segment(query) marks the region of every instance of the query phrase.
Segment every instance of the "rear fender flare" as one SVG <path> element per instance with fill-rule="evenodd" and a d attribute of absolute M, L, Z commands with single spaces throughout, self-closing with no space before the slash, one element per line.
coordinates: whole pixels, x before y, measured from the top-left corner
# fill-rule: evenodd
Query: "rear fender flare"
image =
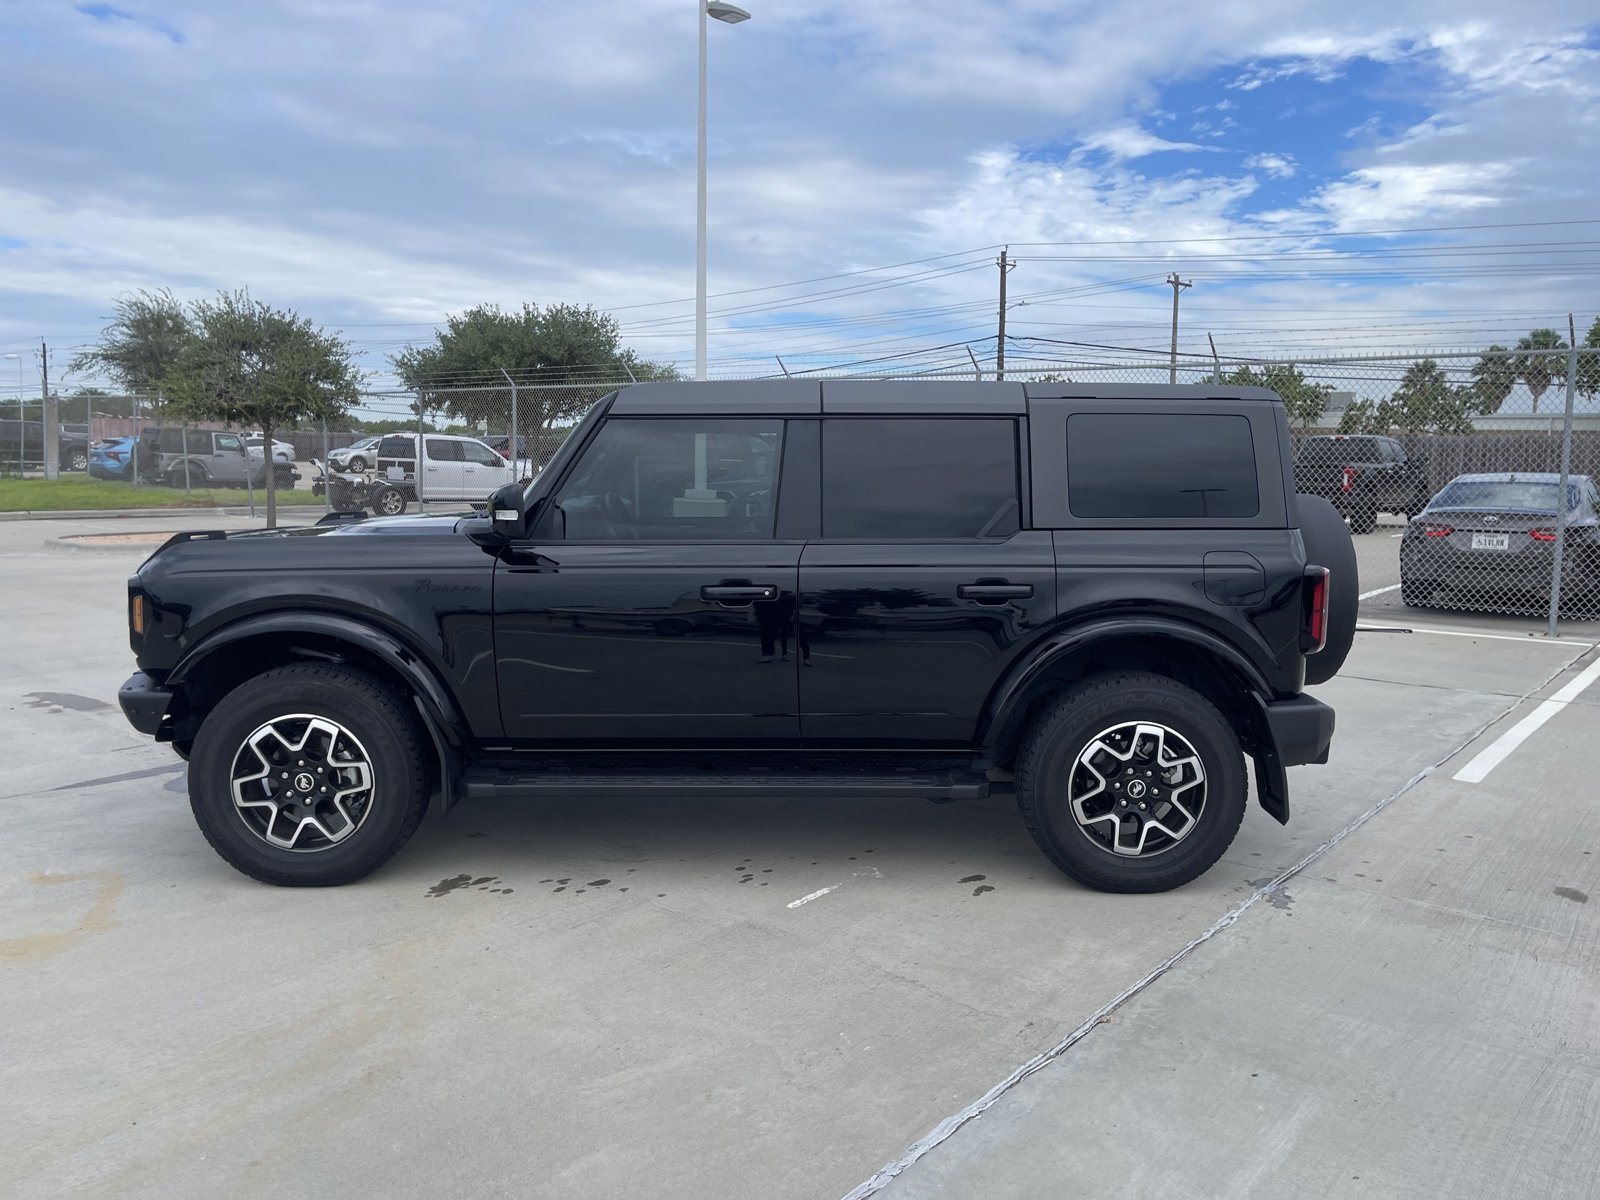
<path fill-rule="evenodd" d="M 1234 718 L 1241 723 L 1241 740 L 1255 759 L 1259 797 L 1264 808 L 1279 821 L 1287 821 L 1288 807 L 1283 771 L 1263 705 L 1273 691 L 1261 672 L 1240 649 L 1214 633 L 1180 620 L 1152 617 L 1131 620 L 1121 617 L 1089 622 L 1063 631 L 1045 640 L 1001 681 L 988 708 L 989 716 L 981 741 L 983 760 L 996 762 L 1007 739 L 1014 736 L 1030 702 L 1035 684 L 1048 676 L 1053 666 L 1096 643 L 1132 637 L 1172 641 L 1202 651 L 1229 669 L 1255 702 L 1242 704 Z"/>

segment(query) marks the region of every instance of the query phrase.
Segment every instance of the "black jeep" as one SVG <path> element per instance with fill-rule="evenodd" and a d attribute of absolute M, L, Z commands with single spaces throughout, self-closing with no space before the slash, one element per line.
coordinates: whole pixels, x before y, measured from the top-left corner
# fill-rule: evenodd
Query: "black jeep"
<path fill-rule="evenodd" d="M 1357 584 L 1350 534 L 1326 500 L 1295 496 L 1286 417 L 1277 395 L 1255 388 L 778 380 L 774 382 L 637 384 L 599 401 L 537 480 L 497 490 L 484 513 L 334 521 L 308 529 L 178 535 L 129 579 L 131 640 L 139 668 L 120 694 L 129 721 L 188 757 L 192 810 L 214 849 L 245 874 L 280 885 L 339 885 L 370 873 L 406 844 L 427 808 L 479 797 L 832 796 L 973 800 L 1012 790 L 1039 846 L 1062 871 L 1096 889 L 1135 892 L 1169 889 L 1206 872 L 1234 838 L 1247 804 L 1246 754 L 1263 808 L 1288 819 L 1287 766 L 1326 761 L 1334 713 L 1301 690 L 1335 674 L 1353 638 Z"/>

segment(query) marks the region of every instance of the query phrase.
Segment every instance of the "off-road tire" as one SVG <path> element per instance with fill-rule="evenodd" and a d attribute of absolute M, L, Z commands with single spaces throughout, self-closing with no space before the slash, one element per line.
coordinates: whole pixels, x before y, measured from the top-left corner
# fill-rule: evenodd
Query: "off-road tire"
<path fill-rule="evenodd" d="M 297 663 L 256 675 L 227 694 L 206 717 L 193 743 L 188 774 L 192 813 L 209 844 L 229 864 L 255 880 L 279 886 L 336 886 L 358 880 L 378 869 L 407 843 L 423 818 L 428 798 L 424 729 L 401 695 L 365 672 L 336 665 Z M 352 732 L 366 750 L 374 770 L 367 815 L 344 841 L 310 853 L 270 845 L 249 828 L 231 796 L 231 773 L 245 741 L 259 726 L 289 714 L 325 717 Z"/>
<path fill-rule="evenodd" d="M 1049 860 L 1071 878 L 1093 889 L 1118 893 L 1164 892 L 1193 881 L 1216 863 L 1234 839 L 1243 818 L 1248 789 L 1239 738 L 1220 713 L 1206 698 L 1170 678 L 1146 672 L 1121 672 L 1092 677 L 1059 696 L 1033 721 L 1016 762 L 1015 785 L 1020 811 L 1031 835 Z M 1103 730 L 1129 720 L 1148 720 L 1165 726 L 1185 739 L 1200 758 L 1208 781 L 1205 800 L 1192 832 L 1170 848 L 1149 858 L 1119 856 L 1095 843 L 1073 817 L 1068 800 L 1069 781 L 1077 758 Z"/>

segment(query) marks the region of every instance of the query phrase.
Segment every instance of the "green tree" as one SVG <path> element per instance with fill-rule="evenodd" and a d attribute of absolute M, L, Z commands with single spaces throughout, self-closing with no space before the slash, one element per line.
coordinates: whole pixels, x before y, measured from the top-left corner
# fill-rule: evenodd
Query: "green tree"
<path fill-rule="evenodd" d="M 391 358 L 395 371 L 407 387 L 419 394 L 418 405 L 425 411 L 441 410 L 477 426 L 507 420 L 510 406 L 505 374 L 520 384 L 565 384 L 586 386 L 531 387 L 519 394 L 519 432 L 543 430 L 550 422 L 579 415 L 611 385 L 623 380 L 643 381 L 679 378 L 675 368 L 642 360 L 631 350 L 620 347 L 616 319 L 589 306 L 555 305 L 542 308 L 525 302 L 519 310 L 507 311 L 489 303 L 450 317 L 429 346 L 409 348 Z"/>
<path fill-rule="evenodd" d="M 1600 317 L 1596 317 L 1587 332 L 1582 342 L 1578 361 L 1577 382 L 1578 390 L 1584 395 L 1591 398 L 1600 393 Z"/>
<path fill-rule="evenodd" d="M 97 345 L 74 356 L 69 364 L 69 371 L 91 371 L 110 376 L 124 391 L 157 398 L 192 335 L 188 314 L 169 290 L 154 291 L 138 290 L 115 301 L 115 316 L 103 331 Z"/>
<path fill-rule="evenodd" d="M 1565 365 L 1555 352 L 1568 349 L 1566 341 L 1553 329 L 1541 328 L 1520 339 L 1516 348 L 1518 352 L 1514 359 L 1516 376 L 1526 384 L 1532 396 L 1532 410 L 1537 413 L 1539 399 L 1554 380 L 1564 374 Z"/>
<path fill-rule="evenodd" d="M 1394 422 L 1402 432 L 1412 434 L 1433 431 L 1444 433 L 1470 433 L 1474 429 L 1470 417 L 1478 399 L 1477 389 L 1471 385 L 1453 386 L 1436 361 L 1430 358 L 1414 363 L 1407 369 L 1390 401 Z"/>
<path fill-rule="evenodd" d="M 1480 415 L 1487 415 L 1498 411 L 1515 385 L 1518 375 L 1517 364 L 1504 345 L 1492 344 L 1471 369 L 1474 393 L 1473 411 Z"/>
<path fill-rule="evenodd" d="M 276 432 L 306 422 L 340 422 L 355 402 L 360 378 L 344 342 L 291 311 L 275 309 L 241 291 L 219 293 L 217 300 L 194 302 L 189 312 L 192 334 L 163 386 L 175 412 L 189 420 L 214 419 L 259 430 L 268 449 Z M 276 526 L 276 489 L 269 451 L 264 453 L 268 527 Z"/>
<path fill-rule="evenodd" d="M 1248 365 L 1242 366 L 1223 377 L 1223 384 L 1239 387 L 1264 387 L 1275 391 L 1284 401 L 1291 425 L 1302 430 L 1316 426 L 1324 417 L 1333 388 L 1329 385 L 1311 383 L 1294 364 L 1272 363 L 1258 371 Z"/>

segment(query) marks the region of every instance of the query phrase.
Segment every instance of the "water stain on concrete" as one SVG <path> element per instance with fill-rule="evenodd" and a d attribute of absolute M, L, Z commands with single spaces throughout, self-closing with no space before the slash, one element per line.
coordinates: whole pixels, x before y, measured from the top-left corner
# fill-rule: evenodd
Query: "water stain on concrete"
<path fill-rule="evenodd" d="M 30 707 L 85 712 L 103 710 L 110 708 L 109 704 L 103 701 L 73 693 L 43 691 L 26 693 L 24 697 L 31 700 Z"/>
<path fill-rule="evenodd" d="M 126 888 L 125 876 L 116 872 L 89 872 L 73 874 L 56 874 L 42 873 L 29 876 L 28 882 L 37 886 L 56 886 L 77 883 L 95 883 L 99 889 L 84 916 L 71 929 L 0 940 L 0 961 L 35 962 L 55 956 L 91 935 L 106 932 L 117 925 L 112 911 Z"/>
<path fill-rule="evenodd" d="M 973 890 L 973 896 L 979 896 L 983 894 L 992 892 L 996 890 L 993 886 L 987 885 L 982 885 Z"/>
<path fill-rule="evenodd" d="M 444 879 L 430 888 L 426 894 L 428 898 L 440 897 L 461 889 L 468 888 L 474 885 L 474 878 L 466 873 Z M 482 880 L 477 882 L 486 882 Z"/>
<path fill-rule="evenodd" d="M 976 874 L 961 878 L 958 882 L 964 884 L 984 881 L 987 876 L 980 874 Z"/>
<path fill-rule="evenodd" d="M 1579 903 L 1586 903 L 1589 897 L 1585 892 L 1575 888 L 1562 886 L 1553 889 L 1553 895 Z"/>

